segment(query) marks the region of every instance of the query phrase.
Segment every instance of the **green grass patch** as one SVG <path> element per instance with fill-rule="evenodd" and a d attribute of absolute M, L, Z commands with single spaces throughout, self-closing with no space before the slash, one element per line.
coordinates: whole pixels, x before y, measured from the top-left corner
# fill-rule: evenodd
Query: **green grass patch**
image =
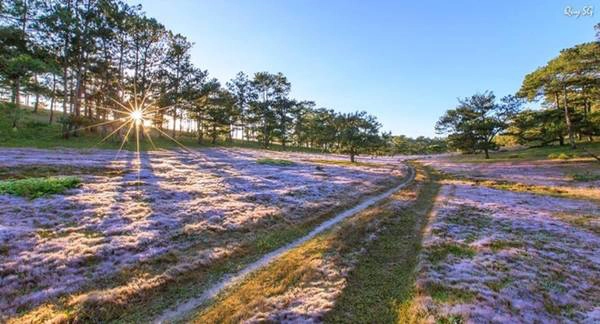
<path fill-rule="evenodd" d="M 355 166 L 372 167 L 381 168 L 387 166 L 384 164 L 365 162 L 359 162 L 357 161 L 353 162 L 345 160 L 334 160 L 316 159 L 312 159 L 310 160 L 305 160 L 308 162 L 322 164 L 334 165 L 341 166 Z"/>
<path fill-rule="evenodd" d="M 488 245 L 493 252 L 496 252 L 504 249 L 511 248 L 519 248 L 523 247 L 523 243 L 518 241 L 496 240 L 498 241 L 493 241 Z"/>
<path fill-rule="evenodd" d="M 88 175 L 86 174 L 108 176 L 110 177 L 122 175 L 128 171 L 126 169 L 122 169 L 99 167 L 82 167 L 67 165 L 28 165 L 24 166 L 0 167 L 0 180 L 19 179 L 49 177 L 65 176 Z"/>
<path fill-rule="evenodd" d="M 295 226 L 290 227 L 282 229 L 269 232 L 257 238 L 256 243 L 256 249 L 261 253 L 266 253 L 275 249 L 285 244 L 290 242 L 290 237 L 296 238 L 301 236 L 306 233 L 306 230 L 307 229 Z"/>
<path fill-rule="evenodd" d="M 465 323 L 464 319 L 459 315 L 448 315 L 450 316 L 445 316 L 436 318 L 436 324 L 461 324 Z"/>
<path fill-rule="evenodd" d="M 428 254 L 429 260 L 433 263 L 437 263 L 441 261 L 445 260 L 448 255 L 453 255 L 458 257 L 467 258 L 471 258 L 476 255 L 476 251 L 473 249 L 465 245 L 449 244 L 441 244 L 439 245 L 435 245 L 429 248 Z"/>
<path fill-rule="evenodd" d="M 425 288 L 426 292 L 431 296 L 433 300 L 440 303 L 451 304 L 455 304 L 467 302 L 471 301 L 475 298 L 475 293 L 467 290 L 459 289 L 446 286 L 441 284 L 433 283 L 428 283 Z"/>
<path fill-rule="evenodd" d="M 449 223 L 466 226 L 470 226 L 476 229 L 480 229 L 488 227 L 492 222 L 492 218 L 485 214 L 483 210 L 474 207 L 466 206 L 461 206 L 459 210 L 455 213 L 445 217 L 445 221 Z"/>
<path fill-rule="evenodd" d="M 499 292 L 504 288 L 514 281 L 511 277 L 506 277 L 502 278 L 502 279 L 494 281 L 488 281 L 485 283 L 491 290 L 495 292 Z"/>
<path fill-rule="evenodd" d="M 292 161 L 281 159 L 262 158 L 257 160 L 256 163 L 265 165 L 284 166 L 292 166 L 296 164 Z"/>
<path fill-rule="evenodd" d="M 573 181 L 582 182 L 587 182 L 596 181 L 600 180 L 600 174 L 596 174 L 589 171 L 585 171 L 587 172 L 578 173 L 574 173 L 570 175 Z"/>
<path fill-rule="evenodd" d="M 65 177 L 30 178 L 23 179 L 0 181 L 0 194 L 8 194 L 26 197 L 32 199 L 55 194 L 61 194 L 68 190 L 79 186 L 81 182 L 79 178 L 70 176 Z"/>

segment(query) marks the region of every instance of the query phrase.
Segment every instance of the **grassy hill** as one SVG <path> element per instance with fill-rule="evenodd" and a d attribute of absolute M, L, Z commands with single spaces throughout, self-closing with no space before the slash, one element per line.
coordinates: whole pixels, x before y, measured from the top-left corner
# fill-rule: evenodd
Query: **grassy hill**
<path fill-rule="evenodd" d="M 89 130 L 79 131 L 77 136 L 73 136 L 68 139 L 62 137 L 61 124 L 57 122 L 63 113 L 55 112 L 53 124 L 49 124 L 49 111 L 40 109 L 35 114 L 29 106 L 20 110 L 16 129 L 12 128 L 13 112 L 7 104 L 0 103 L 0 147 L 23 147 L 46 148 L 74 148 L 89 149 L 93 148 L 108 149 L 119 149 L 122 140 L 117 136 L 113 136 L 102 142 L 106 134 L 102 134 L 97 130 Z M 237 140 L 235 139 L 231 142 L 220 141 L 215 144 L 205 141 L 200 144 L 193 134 L 185 133 L 179 133 L 176 139 L 186 147 L 192 148 L 218 146 L 239 147 L 262 149 L 261 145 L 257 142 Z M 160 137 L 157 132 L 152 131 L 152 139 L 157 149 L 173 149 L 181 147 L 173 141 L 165 137 Z M 293 147 L 287 146 L 285 150 L 316 153 L 321 151 L 302 147 Z M 123 150 L 136 150 L 135 136 L 130 135 L 130 140 L 124 145 Z M 140 144 L 142 151 L 155 149 L 147 139 L 142 138 Z M 284 149 L 280 144 L 272 144 L 268 149 L 280 151 Z"/>
<path fill-rule="evenodd" d="M 474 154 L 465 154 L 452 156 L 451 160 L 455 162 L 473 162 L 477 163 L 494 162 L 499 162 L 545 160 L 594 159 L 588 154 L 600 155 L 600 142 L 596 141 L 594 142 L 581 142 L 577 143 L 577 148 L 573 149 L 567 145 L 562 146 L 556 145 L 552 145 L 541 147 L 526 148 L 511 150 L 504 150 L 490 153 L 490 159 L 485 159 L 484 153 Z"/>

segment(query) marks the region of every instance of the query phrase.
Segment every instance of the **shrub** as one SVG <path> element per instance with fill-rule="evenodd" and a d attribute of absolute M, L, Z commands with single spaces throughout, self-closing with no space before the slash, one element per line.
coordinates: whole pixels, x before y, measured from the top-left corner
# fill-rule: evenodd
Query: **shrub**
<path fill-rule="evenodd" d="M 69 189 L 79 186 L 80 182 L 79 178 L 75 177 L 49 177 L 45 178 L 30 178 L 15 180 L 10 180 L 0 181 L 0 194 L 11 194 L 26 197 L 32 199 L 53 194 L 60 194 Z"/>
<path fill-rule="evenodd" d="M 548 156 L 548 158 L 553 159 L 567 160 L 574 157 L 572 154 L 562 152 L 560 153 L 550 153 Z"/>
<path fill-rule="evenodd" d="M 591 172 L 587 171 L 583 173 L 576 173 L 571 175 L 572 179 L 575 181 L 585 182 L 594 181 L 600 180 L 600 174 L 595 174 Z"/>
<path fill-rule="evenodd" d="M 31 128 L 36 129 L 48 127 L 48 124 L 46 123 L 34 120 L 30 120 L 24 123 L 26 128 Z"/>

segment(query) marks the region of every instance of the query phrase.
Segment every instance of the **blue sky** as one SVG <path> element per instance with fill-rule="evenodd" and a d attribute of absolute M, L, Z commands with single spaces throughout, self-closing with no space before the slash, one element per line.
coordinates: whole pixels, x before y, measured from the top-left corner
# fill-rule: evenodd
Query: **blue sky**
<path fill-rule="evenodd" d="M 141 4 L 148 15 L 156 18 L 168 28 L 184 35 L 195 44 L 192 51 L 193 62 L 224 83 L 240 71 L 251 74 L 258 71 L 283 72 L 292 83 L 292 97 L 303 100 L 314 100 L 318 105 L 345 112 L 364 109 L 379 118 L 385 130 L 396 134 L 434 136 L 434 123 L 444 111 L 455 106 L 458 98 L 490 89 L 500 96 L 516 92 L 524 75 L 558 54 L 561 49 L 594 39 L 594 24 L 600 21 L 600 1 L 485 1 L 364 1 L 270 0 L 238 1 L 146 0 L 128 2 Z M 566 5 L 578 10 L 587 5 L 594 6 L 594 17 L 568 17 L 563 13 Z"/>

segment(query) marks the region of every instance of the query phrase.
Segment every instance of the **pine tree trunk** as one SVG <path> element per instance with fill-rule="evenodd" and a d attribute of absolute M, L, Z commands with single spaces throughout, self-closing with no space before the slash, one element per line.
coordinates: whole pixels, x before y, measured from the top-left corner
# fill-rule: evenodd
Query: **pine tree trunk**
<path fill-rule="evenodd" d="M 568 108 L 568 104 L 567 91 L 565 86 L 564 89 L 564 109 L 565 119 L 568 131 L 569 141 L 572 149 L 576 148 L 575 140 L 574 135 L 571 119 L 570 113 Z"/>
<path fill-rule="evenodd" d="M 53 120 L 54 106 L 55 99 L 56 83 L 56 76 L 53 72 L 53 76 L 52 91 L 51 98 L 50 107 L 49 124 L 52 124 Z"/>
<path fill-rule="evenodd" d="M 33 112 L 36 113 L 38 112 L 39 104 L 39 88 L 38 91 L 37 90 L 35 100 Z M 37 87 L 37 76 L 35 76 L 34 79 L 34 81 Z"/>
<path fill-rule="evenodd" d="M 14 103 L 14 111 L 12 127 L 15 128 L 17 127 L 17 120 L 19 112 L 20 106 L 20 78 L 15 79 L 13 99 Z"/>
<path fill-rule="evenodd" d="M 197 120 L 197 125 L 198 143 L 200 143 L 201 144 L 203 140 L 203 132 L 201 124 L 202 124 L 202 121 L 199 117 Z"/>
<path fill-rule="evenodd" d="M 14 99 L 13 100 L 16 108 L 20 108 L 20 100 L 21 102 L 20 95 L 20 78 L 18 78 L 15 80 L 14 91 L 14 96 L 13 94 Z"/>
<path fill-rule="evenodd" d="M 173 122 L 172 137 L 175 138 L 176 136 L 176 129 L 177 113 L 177 108 L 174 108 L 173 117 Z"/>

